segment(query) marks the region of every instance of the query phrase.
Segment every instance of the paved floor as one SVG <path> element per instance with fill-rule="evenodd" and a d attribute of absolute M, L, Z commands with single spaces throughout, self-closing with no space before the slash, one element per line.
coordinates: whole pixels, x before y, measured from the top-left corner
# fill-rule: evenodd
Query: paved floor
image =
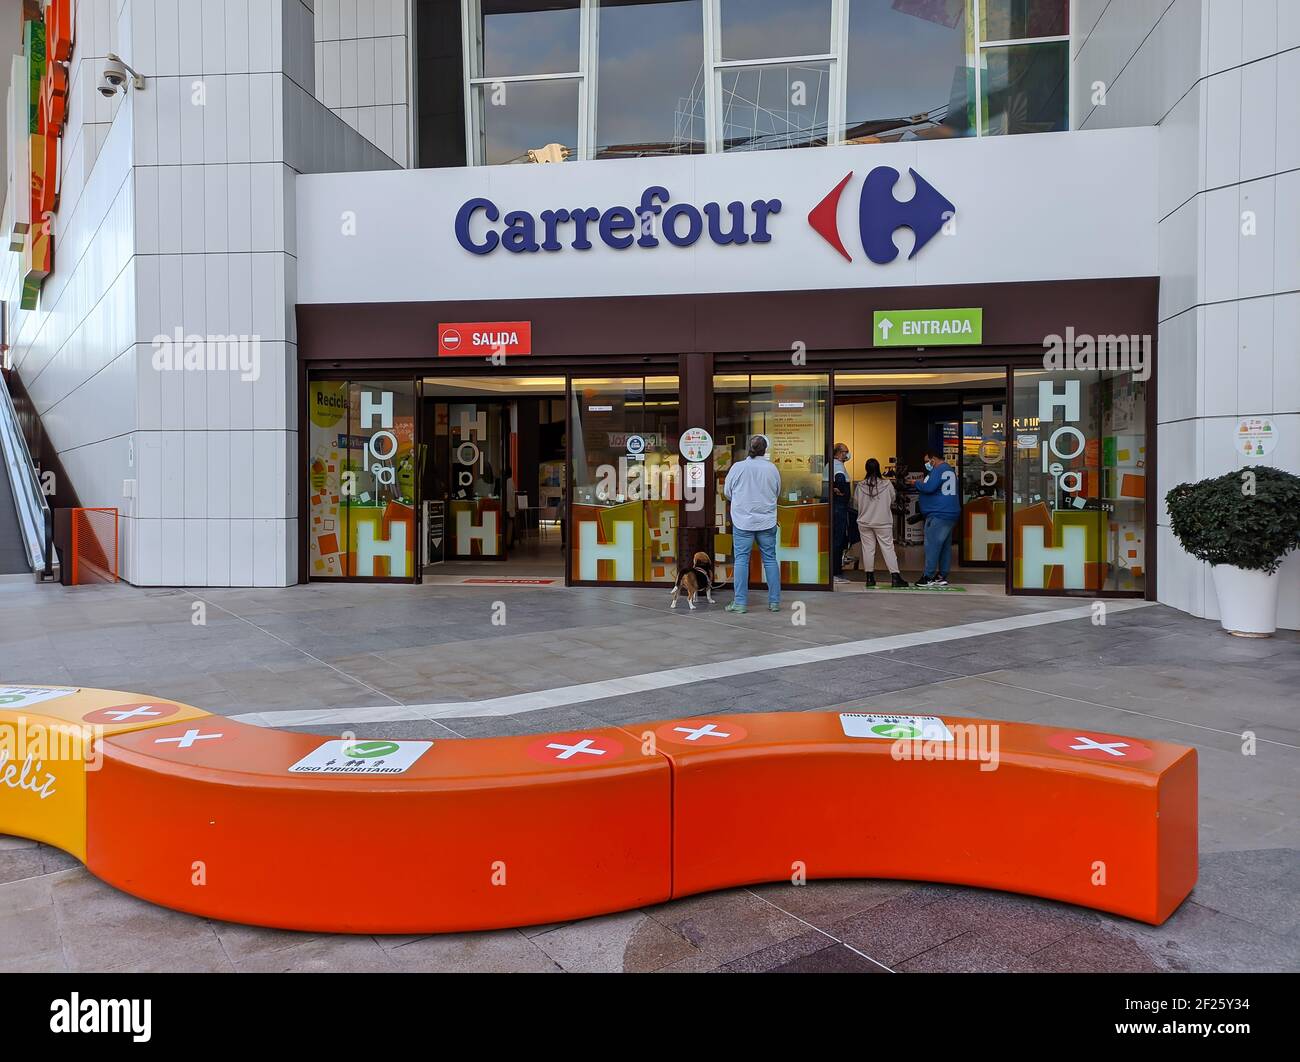
<path fill-rule="evenodd" d="M 1300 637 L 1245 641 L 1163 606 L 1110 607 L 1101 626 L 1086 601 L 967 593 L 907 592 L 786 595 L 785 612 L 729 616 L 717 606 L 669 611 L 666 590 L 367 586 L 314 584 L 290 589 L 207 591 L 37 587 L 25 581 L 0 581 L 0 681 L 99 686 L 179 699 L 216 712 L 318 733 L 440 738 L 581 728 L 690 714 L 843 708 L 911 709 L 1070 725 L 1195 745 L 1200 755 L 1202 860 L 1198 888 L 1166 925 L 1155 928 L 1047 901 L 949 886 L 887 881 L 820 882 L 729 890 L 608 917 L 515 931 L 412 938 L 320 936 L 240 927 L 161 910 L 104 886 L 61 852 L 22 839 L 0 838 L 0 968 L 16 970 L 975 970 L 1300 970 L 1300 825 L 1295 814 L 1300 793 Z M 1252 756 L 1242 752 L 1247 730 L 1257 738 Z"/>

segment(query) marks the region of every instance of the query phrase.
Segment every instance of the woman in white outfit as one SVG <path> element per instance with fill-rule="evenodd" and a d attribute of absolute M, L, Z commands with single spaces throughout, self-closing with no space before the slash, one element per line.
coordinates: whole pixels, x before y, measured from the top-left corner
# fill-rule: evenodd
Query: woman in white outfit
<path fill-rule="evenodd" d="M 895 589 L 909 586 L 901 576 L 893 543 L 893 517 L 892 508 L 895 498 L 894 484 L 882 476 L 878 459 L 872 458 L 866 462 L 864 479 L 857 484 L 854 500 L 861 539 L 863 567 L 866 574 L 865 588 L 876 587 L 874 565 L 877 542 L 884 560 L 891 574 L 891 584 Z"/>

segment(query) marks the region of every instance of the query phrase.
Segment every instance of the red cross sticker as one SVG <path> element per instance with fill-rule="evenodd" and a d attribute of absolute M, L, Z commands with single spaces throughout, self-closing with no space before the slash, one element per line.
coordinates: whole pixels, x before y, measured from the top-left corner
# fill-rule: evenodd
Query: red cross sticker
<path fill-rule="evenodd" d="M 153 722 L 174 714 L 180 710 L 178 705 L 166 702 L 132 702 L 98 709 L 82 715 L 83 721 L 95 724 L 107 724 Z"/>
<path fill-rule="evenodd" d="M 1047 738 L 1048 743 L 1055 748 L 1076 755 L 1112 763 L 1129 763 L 1148 760 L 1155 754 L 1151 748 L 1133 739 L 1093 732 L 1065 731 Z"/>
<path fill-rule="evenodd" d="M 582 766 L 614 761 L 622 754 L 623 747 L 620 742 L 602 735 L 566 734 L 562 735 L 549 735 L 530 744 L 525 751 L 530 757 L 545 763 Z"/>
<path fill-rule="evenodd" d="M 703 748 L 734 743 L 743 740 L 747 735 L 747 731 L 736 723 L 722 719 L 688 719 L 669 722 L 657 728 L 655 733 L 660 740 L 695 748 Z"/>

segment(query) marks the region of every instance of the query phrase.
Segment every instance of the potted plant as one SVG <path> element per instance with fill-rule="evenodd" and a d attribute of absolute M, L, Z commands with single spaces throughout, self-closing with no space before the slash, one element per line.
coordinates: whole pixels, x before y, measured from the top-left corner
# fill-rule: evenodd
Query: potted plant
<path fill-rule="evenodd" d="M 1236 472 L 1175 487 L 1165 496 L 1173 532 L 1185 550 L 1211 565 L 1223 628 L 1236 636 L 1268 637 L 1276 628 L 1279 579 L 1277 573 L 1287 553 L 1300 545 L 1300 476 L 1268 466 L 1250 466 Z"/>

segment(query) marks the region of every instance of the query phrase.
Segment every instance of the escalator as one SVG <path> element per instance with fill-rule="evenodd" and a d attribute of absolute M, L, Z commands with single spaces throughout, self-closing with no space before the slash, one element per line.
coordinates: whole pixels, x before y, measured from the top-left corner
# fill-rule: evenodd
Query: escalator
<path fill-rule="evenodd" d="M 54 578 L 56 568 L 53 545 L 53 522 L 51 510 L 43 491 L 39 473 L 31 457 L 4 375 L 0 373 L 0 575 L 28 574 L 43 579 Z"/>

